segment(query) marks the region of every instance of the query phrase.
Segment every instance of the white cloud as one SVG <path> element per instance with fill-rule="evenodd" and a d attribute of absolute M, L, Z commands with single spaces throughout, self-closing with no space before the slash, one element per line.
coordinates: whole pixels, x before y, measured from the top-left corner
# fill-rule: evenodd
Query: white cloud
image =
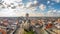
<path fill-rule="evenodd" d="M 2 0 L 5 2 L 3 3 L 9 4 L 14 2 L 16 0 Z"/>
<path fill-rule="evenodd" d="M 32 2 L 28 2 L 26 6 L 26 7 L 30 8 L 28 7 L 32 7 L 33 3 Z"/>
<path fill-rule="evenodd" d="M 50 13 L 54 13 L 58 11 L 56 10 L 52 10 L 48 11 Z"/>
<path fill-rule="evenodd" d="M 5 3 L 7 3 L 7 4 L 5 4 L 3 3 L 4 6 L 5 6 L 5 9 L 2 9 L 2 10 L 0 9 L 0 17 L 4 16 L 3 17 L 16 17 L 17 16 L 18 17 L 18 16 L 25 16 L 26 13 L 29 13 L 30 14 L 30 16 L 59 16 L 60 15 L 60 11 L 57 12 L 57 10 L 50 10 L 46 14 L 45 13 L 37 13 L 35 11 L 37 6 L 39 5 L 37 0 L 35 0 L 33 2 L 28 2 L 26 6 L 24 5 L 24 3 L 22 3 L 22 0 L 18 0 L 18 1 L 17 0 L 4 0 L 5 1 Z M 44 4 L 42 4 L 39 7 L 42 10 L 45 10 L 46 9 L 46 6 Z M 11 9 L 11 7 L 16 6 L 16 8 L 15 9 Z M 8 5 L 11 5 L 11 7 L 7 8 Z M 14 3 L 14 5 L 11 5 L 11 3 Z M 15 1 L 20 2 L 20 3 L 17 3 Z M 47 2 L 47 3 L 50 3 L 50 1 Z M 0 7 L 1 8 L 1 7 Z"/>
<path fill-rule="evenodd" d="M 32 14 L 35 15 L 33 14 L 34 12 L 33 11 L 35 10 L 35 7 L 30 6 L 33 4 L 30 2 L 27 4 L 27 7 L 29 7 L 29 8 L 26 8 L 22 2 L 21 3 L 16 3 L 14 2 L 15 0 L 12 1 L 12 0 L 10 0 L 10 3 L 9 0 L 4 0 L 6 4 L 3 3 L 4 6 L 6 7 L 6 8 L 1 10 L 1 12 L 0 12 L 0 17 L 15 17 L 15 16 L 24 16 L 26 13 L 31 13 Z M 16 6 L 16 8 L 15 9 L 11 9 L 11 7 Z M 8 5 L 10 5 L 10 7 L 7 8 Z M 13 2 L 14 5 L 11 5 L 11 4 Z M 32 16 L 31 14 L 30 16 Z M 34 2 L 35 3 L 35 2 Z M 31 8 L 30 7 L 31 7 Z"/>
<path fill-rule="evenodd" d="M 29 8 L 34 7 L 35 7 L 39 5 L 37 0 L 32 1 L 34 2 L 28 2 L 26 6 L 27 7 L 31 7 Z"/>
<path fill-rule="evenodd" d="M 54 9 L 55 10 L 49 10 L 46 14 L 46 16 L 55 17 L 59 17 L 60 15 L 59 11 Z"/>
<path fill-rule="evenodd" d="M 37 0 L 32 1 L 34 2 L 28 2 L 26 6 L 26 8 L 27 8 L 33 11 L 37 9 L 35 8 L 39 5 L 38 4 Z"/>
<path fill-rule="evenodd" d="M 38 7 L 42 10 L 45 10 L 46 8 L 47 7 L 43 4 L 42 4 Z"/>
<path fill-rule="evenodd" d="M 36 0 L 34 2 L 34 6 L 37 6 L 38 5 L 38 1 Z"/>
<path fill-rule="evenodd" d="M 58 3 L 60 3 L 60 0 L 51 0 L 54 1 Z"/>
<path fill-rule="evenodd" d="M 22 0 L 1 0 L 5 2 L 4 3 L 10 4 L 11 3 L 18 2 L 22 2 Z"/>
<path fill-rule="evenodd" d="M 39 17 L 44 15 L 41 13 L 36 13 L 38 14 L 34 13 L 30 13 L 30 17 L 31 16 L 35 17 L 33 16 L 37 17 L 39 16 Z"/>
<path fill-rule="evenodd" d="M 47 1 L 47 4 L 51 3 L 49 2 L 51 1 Z"/>
<path fill-rule="evenodd" d="M 58 12 L 60 13 L 60 9 Z"/>
<path fill-rule="evenodd" d="M 35 7 L 28 8 L 32 11 L 35 11 L 36 9 L 36 7 Z"/>
<path fill-rule="evenodd" d="M 15 7 L 24 8 L 25 8 L 24 4 L 22 3 L 19 4 Z"/>
<path fill-rule="evenodd" d="M 22 0 L 14 0 L 17 2 L 22 2 Z"/>
<path fill-rule="evenodd" d="M 17 8 L 16 10 L 10 9 L 5 9 L 0 12 L 0 17 L 14 17 L 18 16 L 16 17 L 21 16 L 25 16 L 23 15 L 27 12 L 26 11 L 25 9 L 22 9 L 18 8 L 20 9 Z M 24 10 L 25 10 L 25 11 L 24 11 Z"/>
<path fill-rule="evenodd" d="M 12 7 L 13 6 L 17 6 L 18 4 L 22 5 L 22 0 L 2 0 L 4 1 L 3 6 L 4 4 L 5 8 L 9 6 Z M 18 3 L 19 2 L 21 3 Z"/>
<path fill-rule="evenodd" d="M 0 17 L 5 16 L 3 17 L 8 16 L 13 16 L 14 14 L 13 10 L 11 9 L 3 9 L 0 13 Z"/>
<path fill-rule="evenodd" d="M 7 8 L 1 11 L 0 13 L 0 17 L 16 17 L 17 15 L 17 17 L 21 16 L 25 16 L 26 13 L 29 13 L 30 16 L 43 16 L 43 13 L 36 13 L 32 10 L 31 9 L 21 8 L 17 7 L 17 8 L 13 10 L 14 9 L 8 8 L 10 9 Z M 34 9 L 33 7 L 32 9 Z"/>

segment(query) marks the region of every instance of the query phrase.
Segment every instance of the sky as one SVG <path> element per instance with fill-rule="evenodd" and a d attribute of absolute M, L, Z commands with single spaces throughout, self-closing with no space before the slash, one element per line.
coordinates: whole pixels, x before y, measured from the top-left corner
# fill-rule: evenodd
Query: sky
<path fill-rule="evenodd" d="M 35 17 L 60 17 L 60 0 L 0 0 L 0 17 L 18 17 L 25 16 L 26 13 L 28 13 L 31 18 L 32 16 Z"/>

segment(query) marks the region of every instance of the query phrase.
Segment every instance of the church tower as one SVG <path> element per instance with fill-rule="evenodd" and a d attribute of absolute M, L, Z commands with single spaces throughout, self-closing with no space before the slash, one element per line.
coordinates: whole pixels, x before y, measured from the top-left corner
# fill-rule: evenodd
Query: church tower
<path fill-rule="evenodd" d="M 29 15 L 30 14 L 26 13 L 26 19 L 29 19 Z"/>

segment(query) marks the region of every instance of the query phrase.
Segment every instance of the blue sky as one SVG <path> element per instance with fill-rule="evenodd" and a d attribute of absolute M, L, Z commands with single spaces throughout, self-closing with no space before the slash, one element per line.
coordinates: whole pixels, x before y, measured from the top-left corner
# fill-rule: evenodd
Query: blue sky
<path fill-rule="evenodd" d="M 60 17 L 60 0 L 2 0 L 1 2 L 0 0 L 1 5 L 0 6 L 0 17 L 16 17 L 25 16 L 26 13 L 29 13 L 30 16 L 38 16 L 36 17 L 40 16 L 38 17 L 42 16 L 46 17 L 44 16 L 51 17 Z"/>

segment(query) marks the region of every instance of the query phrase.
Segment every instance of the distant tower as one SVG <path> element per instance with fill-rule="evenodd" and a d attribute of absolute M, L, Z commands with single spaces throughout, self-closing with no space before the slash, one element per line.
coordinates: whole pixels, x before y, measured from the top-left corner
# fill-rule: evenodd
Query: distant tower
<path fill-rule="evenodd" d="M 29 15 L 30 14 L 26 13 L 26 19 L 29 19 Z"/>

